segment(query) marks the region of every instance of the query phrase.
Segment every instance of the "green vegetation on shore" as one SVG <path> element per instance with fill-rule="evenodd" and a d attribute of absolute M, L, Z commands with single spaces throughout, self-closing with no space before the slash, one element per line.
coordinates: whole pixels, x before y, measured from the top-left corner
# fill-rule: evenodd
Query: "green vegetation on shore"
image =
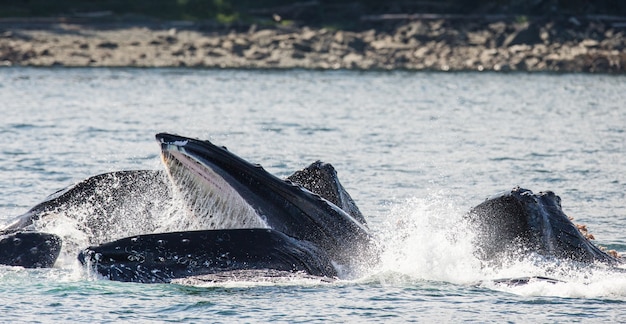
<path fill-rule="evenodd" d="M 3 0 L 0 9 L 0 17 L 47 17 L 70 16 L 93 17 L 97 16 L 118 17 L 152 18 L 168 20 L 213 20 L 220 23 L 249 22 L 267 19 L 296 21 L 311 25 L 336 23 L 342 25 L 349 21 L 358 21 L 364 15 L 429 13 L 442 14 L 455 14 L 492 15 L 497 14 L 527 16 L 615 15 L 626 15 L 626 1 L 614 0 L 537 0 L 533 1 L 515 0 L 444 0 L 436 1 L 416 0 L 392 1 L 368 0 L 303 0 L 297 1 L 279 0 L 97 0 Z"/>

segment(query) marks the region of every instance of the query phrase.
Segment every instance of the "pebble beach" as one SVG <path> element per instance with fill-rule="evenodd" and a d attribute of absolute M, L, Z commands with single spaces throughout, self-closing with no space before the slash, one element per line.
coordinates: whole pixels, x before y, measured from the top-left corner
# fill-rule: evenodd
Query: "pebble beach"
<path fill-rule="evenodd" d="M 434 71 L 524 71 L 626 73 L 626 25 L 596 20 L 571 19 L 526 21 L 447 19 L 410 19 L 379 23 L 371 28 L 356 30 L 341 30 L 332 28 L 276 25 L 268 26 L 208 27 L 199 23 L 179 22 L 151 23 L 95 23 L 87 21 L 56 20 L 44 21 L 0 21 L 0 64 L 4 66 L 127 67 L 189 67 L 212 68 L 293 69 L 419 70 Z"/>

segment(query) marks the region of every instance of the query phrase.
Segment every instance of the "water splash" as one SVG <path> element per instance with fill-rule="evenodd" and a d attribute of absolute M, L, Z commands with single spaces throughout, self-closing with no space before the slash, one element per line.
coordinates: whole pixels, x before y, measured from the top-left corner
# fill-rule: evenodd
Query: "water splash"
<path fill-rule="evenodd" d="M 582 264 L 549 259 L 521 251 L 509 254 L 509 258 L 496 265 L 490 265 L 482 262 L 474 256 L 474 241 L 476 235 L 466 223 L 463 217 L 465 211 L 459 208 L 442 193 L 434 193 L 427 197 L 414 197 L 392 207 L 388 216 L 389 221 L 385 224 L 380 232 L 380 238 L 384 245 L 380 266 L 367 277 L 361 280 L 397 284 L 414 284 L 418 281 L 436 281 L 464 285 L 474 285 L 523 296 L 594 297 L 615 297 L 622 298 L 626 296 L 626 268 L 613 268 L 601 265 L 580 266 Z M 499 278 L 548 277 L 557 281 L 537 280 L 531 279 L 528 284 L 515 285 L 499 282 Z"/>
<path fill-rule="evenodd" d="M 473 256 L 471 240 L 473 236 L 463 224 L 462 212 L 440 193 L 436 193 L 429 197 L 417 197 L 409 199 L 405 203 L 394 206 L 388 216 L 389 221 L 384 225 L 380 236 L 383 243 L 383 250 L 379 272 L 394 272 L 403 274 L 415 279 L 441 281 L 463 284 L 473 282 L 480 279 L 480 261 Z"/>
<path fill-rule="evenodd" d="M 33 223 L 26 228 L 38 231 L 55 234 L 62 238 L 63 242 L 61 254 L 56 266 L 62 266 L 74 263 L 77 253 L 87 246 L 99 244 L 129 236 L 165 230 L 173 231 L 184 228 L 187 216 L 183 211 L 181 202 L 173 198 L 172 189 L 166 181 L 164 173 L 155 171 L 136 171 L 105 174 L 89 178 L 34 207 L 26 216 L 32 217 Z"/>
<path fill-rule="evenodd" d="M 626 272 L 619 268 L 611 268 L 595 265 L 585 267 L 567 262 L 551 262 L 544 260 L 540 262 L 530 258 L 512 263 L 505 268 L 495 270 L 491 269 L 485 271 L 485 277 L 490 279 L 498 276 L 502 278 L 520 277 L 526 275 L 548 276 L 562 281 L 558 282 L 551 282 L 543 280 L 530 280 L 526 285 L 507 285 L 488 280 L 482 281 L 481 286 L 492 289 L 511 293 L 523 296 L 549 296 L 579 298 L 621 298 L 626 297 Z"/>

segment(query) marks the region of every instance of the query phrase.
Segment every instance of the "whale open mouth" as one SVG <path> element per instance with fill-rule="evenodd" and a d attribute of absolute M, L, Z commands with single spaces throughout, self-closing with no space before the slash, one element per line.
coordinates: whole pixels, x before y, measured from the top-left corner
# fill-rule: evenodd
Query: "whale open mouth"
<path fill-rule="evenodd" d="M 310 241 L 335 256 L 334 260 L 353 258 L 344 254 L 362 246 L 368 246 L 371 242 L 371 237 L 365 224 L 355 218 L 347 212 L 325 198 L 323 193 L 314 193 L 306 189 L 294 180 L 286 181 L 267 172 L 259 165 L 250 163 L 230 152 L 226 148 L 217 146 L 207 141 L 198 140 L 170 134 L 160 133 L 155 136 L 161 145 L 163 160 L 175 185 L 180 192 L 185 204 L 197 218 L 202 219 L 202 227 L 196 229 L 225 229 L 261 227 L 276 230 L 296 239 Z"/>

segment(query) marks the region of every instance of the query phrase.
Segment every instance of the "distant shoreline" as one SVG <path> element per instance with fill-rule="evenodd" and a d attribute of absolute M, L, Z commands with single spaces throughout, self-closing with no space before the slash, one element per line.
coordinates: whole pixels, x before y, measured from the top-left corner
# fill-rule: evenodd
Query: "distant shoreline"
<path fill-rule="evenodd" d="M 282 69 L 315 69 L 322 70 L 343 69 L 366 70 L 453 71 L 504 71 L 626 73 L 626 25 L 609 23 L 596 20 L 580 21 L 575 19 L 526 21 L 431 19 L 408 19 L 381 23 L 372 28 L 359 31 L 335 30 L 324 28 L 284 26 L 248 26 L 244 28 L 208 27 L 187 22 L 149 23 L 95 23 L 87 21 L 54 21 L 48 20 L 0 21 L 0 66 L 128 67 L 176 67 Z"/>

